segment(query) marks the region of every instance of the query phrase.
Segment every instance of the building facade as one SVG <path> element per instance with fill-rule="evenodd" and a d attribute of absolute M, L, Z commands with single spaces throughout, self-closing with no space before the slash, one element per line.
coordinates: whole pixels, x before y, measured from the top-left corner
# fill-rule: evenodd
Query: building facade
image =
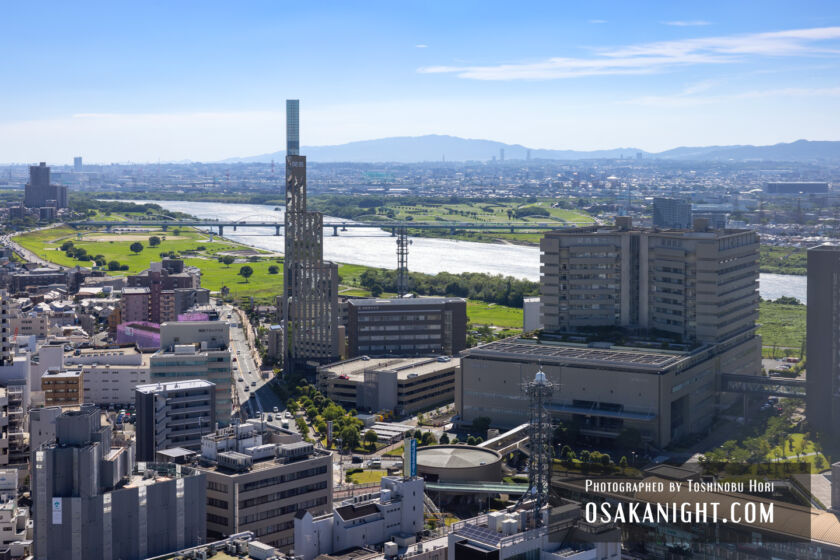
<path fill-rule="evenodd" d="M 321 213 L 307 211 L 306 196 L 306 157 L 299 155 L 299 100 L 286 100 L 287 124 L 285 239 L 283 322 L 287 348 L 284 366 L 291 371 L 298 369 L 309 369 L 312 363 L 321 364 L 335 362 L 339 358 L 338 321 L 338 265 L 323 259 L 323 217 Z"/>
<path fill-rule="evenodd" d="M 431 297 L 427 298 L 358 299 L 348 300 L 348 320 L 347 325 L 348 351 L 351 356 L 369 355 L 374 356 L 411 356 L 437 354 L 455 355 L 466 347 L 466 300 L 458 298 Z"/>
<path fill-rule="evenodd" d="M 678 199 L 659 197 L 653 199 L 653 226 L 657 228 L 674 229 L 689 229 L 692 225 L 692 210 L 691 203 L 687 201 Z"/>
<path fill-rule="evenodd" d="M 188 380 L 174 382 L 140 385 L 135 388 L 136 422 L 136 438 L 137 458 L 141 461 L 153 461 L 158 450 L 178 447 L 198 451 L 201 447 L 201 438 L 207 433 L 215 430 L 215 384 L 204 380 Z"/>
<path fill-rule="evenodd" d="M 317 386 L 330 399 L 352 409 L 377 412 L 390 410 L 400 414 L 411 414 L 453 402 L 456 377 L 461 361 L 457 358 L 388 358 L 372 359 L 355 358 L 319 367 L 317 374 Z"/>
<path fill-rule="evenodd" d="M 56 440 L 36 450 L 32 479 L 34 509 L 35 559 L 110 560 L 114 558 L 138 560 L 183 548 L 206 538 L 205 500 L 206 476 L 192 468 L 170 464 L 144 463 L 142 472 L 136 469 L 133 443 L 117 439 L 109 426 L 101 425 L 101 416 L 97 407 L 83 407 L 78 411 L 65 412 L 56 419 Z"/>
<path fill-rule="evenodd" d="M 541 292 L 543 323 L 546 332 L 572 332 L 591 327 L 623 327 L 668 333 L 681 342 L 719 342 L 754 329 L 758 316 L 758 235 L 750 230 L 708 231 L 703 220 L 697 221 L 692 231 L 661 231 L 633 228 L 629 218 L 618 218 L 616 227 L 594 226 L 546 233 L 541 243 L 542 258 Z"/>
<path fill-rule="evenodd" d="M 400 477 L 382 477 L 379 491 L 373 496 L 367 495 L 346 500 L 326 514 L 317 517 L 306 511 L 301 512 L 294 520 L 294 554 L 304 560 L 313 560 L 321 555 L 356 548 L 382 544 L 397 535 L 415 535 L 424 529 L 424 482 L 422 478 L 404 479 Z"/>
<path fill-rule="evenodd" d="M 30 166 L 30 177 L 29 182 L 25 185 L 24 204 L 28 208 L 38 208 L 51 206 L 59 209 L 67 207 L 67 188 L 64 186 L 51 184 L 50 177 L 50 167 L 46 166 L 46 162 L 40 162 L 39 166 Z"/>
<path fill-rule="evenodd" d="M 604 343 L 591 348 L 588 344 L 509 339 L 472 348 L 462 353 L 460 373 L 456 381 L 455 404 L 463 422 L 469 423 L 479 417 L 489 417 L 494 427 L 512 428 L 528 421 L 529 400 L 522 387 L 541 368 L 558 389 L 552 395 L 546 406 L 555 419 L 576 427 L 580 436 L 596 444 L 613 442 L 625 430 L 635 430 L 642 440 L 661 448 L 673 441 L 692 434 L 702 433 L 710 427 L 718 410 L 732 405 L 736 396 L 718 391 L 720 374 L 760 375 L 761 340 L 751 330 L 725 342 L 683 351 L 613 346 Z"/>
<path fill-rule="evenodd" d="M 826 435 L 836 434 L 836 427 L 840 421 L 840 313 L 840 246 L 824 244 L 808 250 L 807 270 L 808 278 L 807 289 L 808 301 L 819 303 L 807 306 L 807 326 L 806 339 L 808 358 L 806 412 L 809 423 L 820 432 Z"/>
<path fill-rule="evenodd" d="M 212 465 L 199 467 L 207 475 L 207 521 L 208 537 L 216 538 L 242 531 L 251 531 L 262 542 L 288 552 L 294 544 L 294 518 L 299 512 L 308 511 L 318 515 L 329 511 L 332 505 L 332 454 L 327 451 L 315 449 L 311 443 L 268 443 L 266 434 L 258 423 L 250 422 L 234 425 L 202 438 L 202 459 Z"/>

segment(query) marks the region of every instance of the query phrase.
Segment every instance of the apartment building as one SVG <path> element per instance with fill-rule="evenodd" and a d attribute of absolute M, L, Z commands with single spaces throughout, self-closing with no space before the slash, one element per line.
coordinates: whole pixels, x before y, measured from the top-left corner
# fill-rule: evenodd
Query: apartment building
<path fill-rule="evenodd" d="M 835 435 L 840 418 L 840 358 L 837 351 L 837 345 L 840 338 L 840 317 L 836 311 L 840 298 L 838 291 L 838 281 L 840 281 L 840 246 L 824 244 L 808 250 L 807 272 L 808 276 L 807 292 L 809 304 L 807 308 L 807 347 L 808 351 L 807 392 L 806 412 L 809 423 L 824 435 Z"/>
<path fill-rule="evenodd" d="M 153 461 L 157 451 L 176 447 L 200 451 L 202 436 L 215 429 L 216 414 L 215 409 L 215 384 L 204 380 L 189 380 L 163 383 L 140 385 L 135 388 L 135 398 L 137 418 L 136 429 L 137 459 L 143 461 Z"/>
<path fill-rule="evenodd" d="M 318 388 L 330 399 L 347 407 L 365 411 L 370 410 L 375 412 L 391 410 L 399 414 L 411 414 L 453 402 L 456 374 L 460 367 L 460 360 L 456 358 L 376 358 L 366 359 L 360 357 L 319 367 L 317 371 Z"/>
<path fill-rule="evenodd" d="M 379 357 L 390 356 L 411 356 L 436 354 L 455 355 L 466 347 L 466 301 L 461 298 L 429 297 L 425 298 L 367 299 L 348 300 L 347 339 L 349 356 L 367 355 Z"/>
<path fill-rule="evenodd" d="M 127 287 L 122 289 L 121 320 L 125 322 L 144 321 L 148 320 L 151 294 L 149 288 L 145 287 Z"/>
<path fill-rule="evenodd" d="M 708 230 L 706 221 L 698 218 L 693 229 L 664 231 L 634 228 L 629 217 L 618 217 L 616 227 L 595 226 L 548 232 L 541 242 L 541 296 L 543 324 L 546 332 L 572 332 L 591 327 L 623 327 L 668 333 L 684 342 L 715 343 L 754 329 L 758 316 L 758 235 L 750 230 Z"/>
<path fill-rule="evenodd" d="M 259 423 L 254 420 L 225 428 L 202 438 L 202 461 L 198 468 L 207 476 L 207 524 L 208 538 L 214 539 L 244 531 L 251 531 L 261 542 L 288 552 L 294 544 L 294 517 L 306 511 L 319 515 L 331 510 L 333 473 L 331 452 L 314 448 L 313 444 L 300 441 L 293 443 L 273 443 L 269 435 Z"/>
<path fill-rule="evenodd" d="M 81 370 L 66 370 L 62 371 L 47 371 L 41 378 L 41 388 L 44 393 L 46 406 L 61 405 L 77 405 L 81 403 L 83 392 L 83 378 Z"/>

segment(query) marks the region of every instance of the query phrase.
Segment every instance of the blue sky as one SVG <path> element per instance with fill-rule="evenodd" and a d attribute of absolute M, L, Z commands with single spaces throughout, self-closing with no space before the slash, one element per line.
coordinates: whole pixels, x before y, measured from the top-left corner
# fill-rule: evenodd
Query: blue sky
<path fill-rule="evenodd" d="M 437 133 L 518 143 L 537 148 L 594 149 L 628 146 L 657 151 L 681 145 L 768 144 L 799 139 L 840 140 L 840 3 L 834 2 L 728 2 L 275 2 L 0 2 L 0 162 L 68 162 L 77 154 L 92 162 L 179 160 L 212 160 L 274 151 L 283 147 L 284 98 L 301 98 L 302 144 L 321 145 L 383 137 Z"/>

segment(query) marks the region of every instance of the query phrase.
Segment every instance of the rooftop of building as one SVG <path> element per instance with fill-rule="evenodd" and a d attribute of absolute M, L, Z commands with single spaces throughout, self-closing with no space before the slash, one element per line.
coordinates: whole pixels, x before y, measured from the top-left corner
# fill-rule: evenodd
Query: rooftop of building
<path fill-rule="evenodd" d="M 615 225 L 597 225 L 576 227 L 550 231 L 545 233 L 545 237 L 552 238 L 588 235 L 624 233 L 643 233 L 664 235 L 698 239 L 720 238 L 732 235 L 755 232 L 749 229 L 710 229 L 707 222 L 695 222 L 695 227 L 686 229 L 664 229 L 656 227 L 646 227 L 633 224 L 629 218 L 621 220 L 625 217 L 617 217 Z"/>
<path fill-rule="evenodd" d="M 83 375 L 81 370 L 64 370 L 62 371 L 47 371 L 42 375 L 42 379 L 46 378 L 50 379 L 59 378 L 79 378 Z"/>
<path fill-rule="evenodd" d="M 462 352 L 461 357 L 471 356 L 537 360 L 541 363 L 554 365 L 594 367 L 605 366 L 617 366 L 631 370 L 643 370 L 651 372 L 658 372 L 673 366 L 689 356 L 689 352 L 622 347 L 623 346 L 593 347 L 585 344 L 510 338 L 468 349 Z"/>
<path fill-rule="evenodd" d="M 157 483 L 164 482 L 180 478 L 199 475 L 200 473 L 194 469 L 189 467 L 168 463 L 138 462 L 135 467 L 136 468 L 122 488 L 132 488 L 144 486 L 150 486 Z"/>
<path fill-rule="evenodd" d="M 381 306 L 385 305 L 392 306 L 410 306 L 433 305 L 439 305 L 447 303 L 463 302 L 467 301 L 463 298 L 451 297 L 407 297 L 403 298 L 378 298 L 352 299 L 348 300 L 348 304 L 356 307 L 369 306 Z"/>
<path fill-rule="evenodd" d="M 215 384 L 207 380 L 195 379 L 190 380 L 175 381 L 142 385 L 136 386 L 136 391 L 141 393 L 148 394 L 164 391 L 184 390 L 215 387 Z"/>
<path fill-rule="evenodd" d="M 121 290 L 123 295 L 147 294 L 150 294 L 150 289 L 147 287 L 125 287 Z"/>
<path fill-rule="evenodd" d="M 345 377 L 349 380 L 360 382 L 364 380 L 364 372 L 373 370 L 380 371 L 396 371 L 398 380 L 406 380 L 418 376 L 425 375 L 460 366 L 460 358 L 445 358 L 445 360 L 433 357 L 417 358 L 374 358 L 358 357 L 352 359 L 325 365 L 319 371 L 341 377 Z"/>
<path fill-rule="evenodd" d="M 501 460 L 501 456 L 493 450 L 474 446 L 460 445 L 436 445 L 434 446 L 422 447 L 417 450 L 417 465 L 432 468 L 446 468 L 450 469 L 467 468 L 472 468 L 497 462 Z"/>

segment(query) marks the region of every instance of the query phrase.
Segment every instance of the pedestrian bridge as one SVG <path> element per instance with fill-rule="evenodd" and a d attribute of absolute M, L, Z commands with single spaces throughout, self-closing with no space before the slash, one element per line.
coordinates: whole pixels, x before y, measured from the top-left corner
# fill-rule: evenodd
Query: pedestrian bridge
<path fill-rule="evenodd" d="M 725 392 L 730 392 L 755 395 L 771 396 L 793 398 L 806 398 L 806 381 L 798 379 L 732 374 L 721 374 L 720 381 L 720 391 Z"/>

